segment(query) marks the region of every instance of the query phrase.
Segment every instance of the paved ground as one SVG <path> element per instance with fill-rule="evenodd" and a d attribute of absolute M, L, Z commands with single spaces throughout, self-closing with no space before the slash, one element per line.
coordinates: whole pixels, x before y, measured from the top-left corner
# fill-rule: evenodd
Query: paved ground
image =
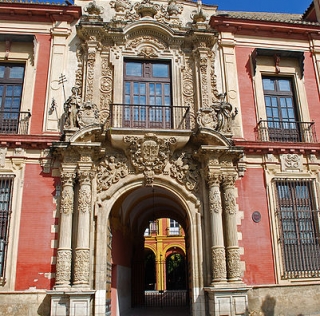
<path fill-rule="evenodd" d="M 147 308 L 132 308 L 130 312 L 125 314 L 124 316 L 188 316 L 190 315 L 189 308 L 190 307 L 171 307 L 161 308 L 155 307 L 151 308 L 149 307 Z"/>

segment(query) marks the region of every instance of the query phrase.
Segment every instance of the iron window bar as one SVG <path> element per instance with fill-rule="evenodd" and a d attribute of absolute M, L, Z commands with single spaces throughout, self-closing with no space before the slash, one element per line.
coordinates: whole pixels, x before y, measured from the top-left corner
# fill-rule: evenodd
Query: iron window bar
<path fill-rule="evenodd" d="M 313 182 L 311 179 L 279 179 L 275 181 L 277 206 L 276 213 L 279 232 L 279 242 L 281 249 L 283 268 L 282 279 L 300 278 L 309 278 L 320 277 L 320 249 L 319 226 L 319 221 L 320 211 L 314 208 L 314 203 Z"/>

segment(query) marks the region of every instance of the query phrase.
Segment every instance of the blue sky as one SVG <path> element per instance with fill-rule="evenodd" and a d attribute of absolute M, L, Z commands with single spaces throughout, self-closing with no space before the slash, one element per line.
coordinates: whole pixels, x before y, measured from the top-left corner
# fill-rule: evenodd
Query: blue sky
<path fill-rule="evenodd" d="M 241 11 L 251 11 L 266 12 L 289 13 L 294 13 L 303 14 L 312 2 L 312 0 L 250 0 L 202 0 L 204 4 L 209 4 L 218 5 L 218 10 Z"/>
<path fill-rule="evenodd" d="M 312 0 L 201 0 L 205 4 L 217 5 L 219 10 L 238 11 L 264 12 L 287 13 L 292 13 L 303 14 L 312 2 Z M 64 3 L 64 0 L 47 0 L 56 3 Z M 196 2 L 198 0 L 192 0 Z M 68 1 L 73 2 L 72 0 Z M 41 0 L 38 2 L 42 2 Z"/>

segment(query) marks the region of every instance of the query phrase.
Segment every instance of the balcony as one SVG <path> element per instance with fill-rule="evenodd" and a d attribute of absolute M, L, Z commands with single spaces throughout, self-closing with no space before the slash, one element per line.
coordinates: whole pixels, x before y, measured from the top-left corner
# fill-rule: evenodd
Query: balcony
<path fill-rule="evenodd" d="M 190 130 L 190 118 L 189 107 L 185 106 L 175 106 L 153 105 L 143 105 L 121 104 L 111 104 L 110 113 L 111 111 L 111 127 L 115 128 L 134 129 L 164 129 L 168 130 L 172 129 L 179 130 Z"/>
<path fill-rule="evenodd" d="M 0 111 L 0 133 L 3 134 L 28 134 L 29 123 L 31 115 L 31 113 L 29 112 L 7 111 Z"/>
<path fill-rule="evenodd" d="M 314 122 L 283 121 L 259 120 L 257 128 L 257 137 L 259 141 L 263 141 L 278 142 L 287 142 L 291 143 L 300 142 L 313 143 L 317 142 Z"/>

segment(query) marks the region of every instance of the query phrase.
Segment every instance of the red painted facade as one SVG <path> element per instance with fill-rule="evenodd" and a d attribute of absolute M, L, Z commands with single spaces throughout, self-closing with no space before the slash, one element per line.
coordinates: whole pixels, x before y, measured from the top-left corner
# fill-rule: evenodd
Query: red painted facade
<path fill-rule="evenodd" d="M 55 179 L 50 176 L 46 176 L 42 174 L 42 168 L 38 165 L 26 165 L 25 178 L 23 186 L 22 206 L 20 224 L 16 280 L 16 290 L 26 290 L 33 287 L 40 289 L 50 289 L 53 285 L 54 280 L 50 278 L 51 273 L 54 272 L 54 266 L 51 261 L 53 256 L 55 256 L 55 250 L 53 242 L 56 238 L 56 234 L 52 232 L 53 226 L 57 224 L 54 215 L 54 211 L 57 206 L 53 203 L 55 194 Z M 38 176 L 35 182 L 35 175 Z"/>
<path fill-rule="evenodd" d="M 247 285 L 264 284 L 275 284 L 274 267 L 274 261 L 272 249 L 272 240 L 270 230 L 270 221 L 268 209 L 267 196 L 264 178 L 264 171 L 260 168 L 256 169 L 248 169 L 244 178 L 237 182 L 239 210 L 244 212 L 244 217 L 238 230 L 242 233 L 242 240 L 239 241 L 240 247 L 244 247 L 244 253 L 241 258 L 245 263 L 245 272 L 243 280 Z M 260 212 L 261 216 L 261 221 L 257 223 L 252 220 L 252 214 L 256 211 Z"/>

